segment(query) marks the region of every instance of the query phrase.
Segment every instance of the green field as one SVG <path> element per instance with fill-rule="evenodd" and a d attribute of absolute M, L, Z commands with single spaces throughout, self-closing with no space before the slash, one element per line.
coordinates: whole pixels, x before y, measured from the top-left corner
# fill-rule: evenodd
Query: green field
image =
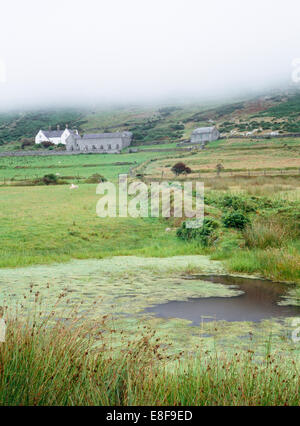
<path fill-rule="evenodd" d="M 71 176 L 71 179 L 82 178 L 86 178 L 95 173 L 99 173 L 109 180 L 116 180 L 119 174 L 124 173 L 128 173 L 131 168 L 135 167 L 144 162 L 151 159 L 156 159 L 168 155 L 166 152 L 140 152 L 142 153 L 128 154 L 128 153 L 118 155 L 112 154 L 85 154 L 65 156 L 46 156 L 10 157 L 4 157 L 0 158 L 0 183 L 12 179 L 20 180 L 25 179 L 32 179 L 36 177 L 40 177 L 50 173 L 58 173 L 62 176 Z M 170 154 L 173 152 L 170 149 Z"/>

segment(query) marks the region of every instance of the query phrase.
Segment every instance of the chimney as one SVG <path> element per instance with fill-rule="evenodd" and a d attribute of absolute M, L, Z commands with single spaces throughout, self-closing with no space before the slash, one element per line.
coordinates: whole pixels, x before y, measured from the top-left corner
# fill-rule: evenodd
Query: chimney
<path fill-rule="evenodd" d="M 51 130 L 51 126 L 49 124 L 48 129 L 50 132 Z"/>
<path fill-rule="evenodd" d="M 68 124 L 65 125 L 66 129 L 68 129 Z"/>
<path fill-rule="evenodd" d="M 57 130 L 60 130 L 60 125 L 57 125 Z"/>

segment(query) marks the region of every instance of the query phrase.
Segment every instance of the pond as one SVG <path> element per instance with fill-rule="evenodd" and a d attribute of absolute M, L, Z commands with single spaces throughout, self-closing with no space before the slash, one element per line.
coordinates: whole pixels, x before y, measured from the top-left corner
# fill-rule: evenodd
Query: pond
<path fill-rule="evenodd" d="M 270 318 L 282 318 L 300 316 L 300 307 L 280 304 L 291 287 L 285 284 L 272 282 L 267 280 L 243 278 L 230 276 L 202 275 L 198 275 L 188 279 L 208 281 L 213 283 L 226 285 L 233 289 L 238 289 L 243 291 L 233 297 L 211 297 L 189 298 L 183 301 L 173 301 L 148 307 L 145 312 L 152 313 L 159 317 L 166 318 L 179 318 L 191 321 L 191 325 L 199 325 L 203 322 L 219 321 L 236 322 L 246 321 L 257 322 Z"/>
<path fill-rule="evenodd" d="M 114 343 L 118 348 L 125 334 L 132 340 L 140 337 L 145 329 L 155 330 L 156 336 L 167 346 L 170 353 L 181 351 L 194 351 L 198 345 L 209 350 L 222 350 L 235 351 L 255 346 L 262 354 L 265 349 L 265 345 L 272 333 L 272 345 L 282 351 L 286 352 L 298 350 L 291 338 L 291 334 L 294 329 L 293 318 L 300 317 L 300 304 L 298 287 L 247 278 L 228 277 L 221 263 L 200 255 L 163 258 L 146 258 L 127 256 L 100 259 L 76 260 L 67 263 L 33 266 L 22 268 L 0 269 L 0 306 L 7 306 L 13 313 L 16 305 L 26 318 L 40 308 L 46 315 L 55 310 L 55 319 L 67 320 L 70 311 L 77 307 L 80 316 L 85 320 L 99 321 L 100 326 L 102 317 L 107 315 L 116 332 L 114 336 Z M 39 292 L 38 306 L 34 300 Z M 216 323 L 212 320 L 220 320 Z"/>

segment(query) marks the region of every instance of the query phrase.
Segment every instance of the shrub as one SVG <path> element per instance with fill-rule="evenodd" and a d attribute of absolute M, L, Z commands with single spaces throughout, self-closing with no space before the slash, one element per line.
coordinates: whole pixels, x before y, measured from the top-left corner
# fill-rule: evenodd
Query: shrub
<path fill-rule="evenodd" d="M 249 219 L 241 212 L 237 211 L 233 211 L 228 213 L 223 216 L 222 220 L 225 227 L 228 228 L 244 229 L 246 225 L 250 223 Z"/>
<path fill-rule="evenodd" d="M 173 173 L 177 176 L 184 173 L 187 174 L 188 174 L 192 172 L 190 168 L 186 166 L 183 162 L 178 162 L 171 169 Z"/>
<path fill-rule="evenodd" d="M 92 175 L 87 179 L 84 181 L 87 183 L 100 183 L 105 182 L 108 180 L 105 177 L 100 174 L 96 173 Z"/>
<path fill-rule="evenodd" d="M 57 184 L 58 182 L 58 177 L 54 174 L 46 174 L 48 175 L 44 175 L 43 179 L 42 177 L 42 182 L 47 185 L 53 184 Z"/>
<path fill-rule="evenodd" d="M 58 144 L 57 144 L 56 148 L 59 150 L 63 151 L 66 150 L 66 145 L 65 145 L 61 143 L 60 143 Z"/>
<path fill-rule="evenodd" d="M 234 195 L 225 195 L 222 202 L 223 207 L 232 208 L 232 209 L 245 212 L 245 213 L 254 212 L 257 210 L 257 203 L 256 203 L 254 198 L 252 199 L 248 199 L 242 196 Z"/>
<path fill-rule="evenodd" d="M 40 145 L 44 148 L 48 148 L 56 146 L 51 142 L 47 141 L 42 141 Z"/>
<path fill-rule="evenodd" d="M 219 225 L 216 221 L 211 218 L 205 218 L 202 227 L 198 228 L 186 228 L 186 222 L 183 222 L 181 226 L 177 231 L 177 237 L 185 241 L 195 240 L 199 241 L 201 245 L 206 246 L 210 245 L 214 239 L 215 231 Z"/>

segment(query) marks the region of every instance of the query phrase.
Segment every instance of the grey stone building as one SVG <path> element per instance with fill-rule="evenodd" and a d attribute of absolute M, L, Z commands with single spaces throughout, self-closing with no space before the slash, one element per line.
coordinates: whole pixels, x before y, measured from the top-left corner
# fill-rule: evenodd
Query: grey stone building
<path fill-rule="evenodd" d="M 204 146 L 209 142 L 214 141 L 219 139 L 220 135 L 220 134 L 216 127 L 201 127 L 203 128 L 198 128 L 193 131 L 191 137 L 191 143 L 202 144 L 200 145 Z"/>
<path fill-rule="evenodd" d="M 71 134 L 66 141 L 66 151 L 83 152 L 114 153 L 118 153 L 124 148 L 130 145 L 132 140 L 132 132 L 123 131 L 125 132 L 106 133 L 86 134 L 81 137 L 78 135 Z"/>

